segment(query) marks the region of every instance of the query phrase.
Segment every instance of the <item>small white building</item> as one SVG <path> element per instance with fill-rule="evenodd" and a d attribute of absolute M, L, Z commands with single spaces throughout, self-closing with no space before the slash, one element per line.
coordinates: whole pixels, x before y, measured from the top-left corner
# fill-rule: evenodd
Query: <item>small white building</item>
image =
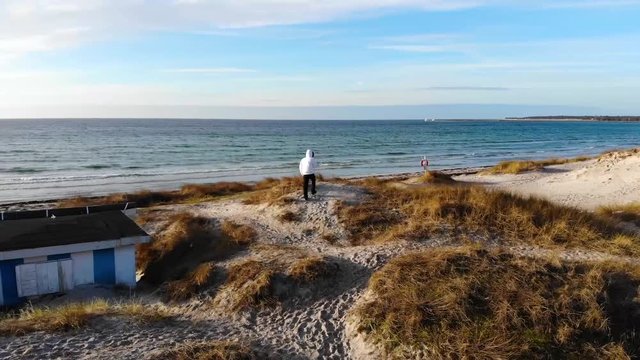
<path fill-rule="evenodd" d="M 150 242 L 150 237 L 133 221 L 120 211 L 109 211 L 94 214 L 32 219 L 0 221 L 0 305 L 10 306 L 19 304 L 31 296 L 68 291 L 76 286 L 88 284 L 120 284 L 132 287 L 136 286 L 135 244 Z"/>

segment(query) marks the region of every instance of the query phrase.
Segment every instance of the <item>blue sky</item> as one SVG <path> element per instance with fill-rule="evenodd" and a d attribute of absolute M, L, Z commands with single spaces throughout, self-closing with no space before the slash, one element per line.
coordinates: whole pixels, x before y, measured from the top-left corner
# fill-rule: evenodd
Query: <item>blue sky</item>
<path fill-rule="evenodd" d="M 145 0 L 4 0 L 0 4 L 0 117 L 91 117 L 348 118 L 490 117 L 560 114 L 640 114 L 640 0 L 540 0 L 536 1 L 482 0 L 244 0 Z"/>

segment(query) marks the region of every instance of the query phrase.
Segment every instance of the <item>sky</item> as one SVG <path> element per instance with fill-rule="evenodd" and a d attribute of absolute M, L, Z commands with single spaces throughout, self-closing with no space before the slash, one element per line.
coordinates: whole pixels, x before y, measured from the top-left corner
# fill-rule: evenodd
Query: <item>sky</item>
<path fill-rule="evenodd" d="M 640 0 L 233 0 L 0 0 L 0 118 L 57 117 L 263 118 L 301 119 L 458 118 L 496 118 L 510 116 L 577 114 L 640 115 Z"/>

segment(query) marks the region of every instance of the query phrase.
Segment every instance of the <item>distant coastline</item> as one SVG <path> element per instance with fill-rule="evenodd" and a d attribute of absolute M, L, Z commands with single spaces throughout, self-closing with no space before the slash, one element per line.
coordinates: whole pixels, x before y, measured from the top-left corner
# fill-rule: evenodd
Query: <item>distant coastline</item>
<path fill-rule="evenodd" d="M 589 121 L 612 122 L 640 122 L 640 116 L 573 116 L 562 115 L 558 116 L 539 116 L 517 117 L 506 117 L 505 120 L 535 120 L 568 121 Z"/>

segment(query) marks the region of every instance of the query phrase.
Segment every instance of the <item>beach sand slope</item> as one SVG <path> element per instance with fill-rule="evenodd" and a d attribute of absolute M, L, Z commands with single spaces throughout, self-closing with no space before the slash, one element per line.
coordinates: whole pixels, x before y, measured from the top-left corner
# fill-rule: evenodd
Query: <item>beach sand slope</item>
<path fill-rule="evenodd" d="M 460 181 L 485 184 L 487 186 L 526 196 L 530 195 L 547 199 L 558 204 L 575 207 L 587 210 L 594 210 L 601 206 L 626 204 L 640 201 L 640 151 L 622 151 L 606 154 L 596 159 L 582 162 L 561 165 L 549 166 L 540 171 L 514 175 L 485 175 L 479 174 L 458 176 L 454 179 Z"/>

